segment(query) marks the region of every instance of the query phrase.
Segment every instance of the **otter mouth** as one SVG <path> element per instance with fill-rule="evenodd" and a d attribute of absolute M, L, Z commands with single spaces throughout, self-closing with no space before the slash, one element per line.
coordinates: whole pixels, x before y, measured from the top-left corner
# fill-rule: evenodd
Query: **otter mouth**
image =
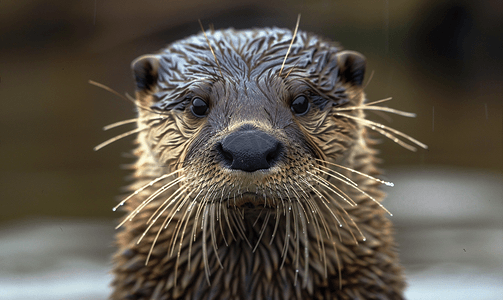
<path fill-rule="evenodd" d="M 252 192 L 246 192 L 242 194 L 235 197 L 230 198 L 226 200 L 230 207 L 250 209 L 261 208 L 272 208 L 272 199 L 269 200 L 262 195 L 257 194 Z"/>

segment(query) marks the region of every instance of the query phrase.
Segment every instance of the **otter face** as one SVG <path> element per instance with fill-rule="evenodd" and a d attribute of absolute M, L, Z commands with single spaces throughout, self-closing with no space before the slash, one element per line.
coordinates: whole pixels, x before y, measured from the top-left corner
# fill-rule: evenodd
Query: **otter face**
<path fill-rule="evenodd" d="M 404 286 L 386 211 L 379 202 L 383 196 L 378 184 L 392 184 L 373 177 L 377 174 L 375 152 L 367 145 L 366 128 L 370 128 L 411 150 L 415 149 L 397 137 L 405 138 L 421 147 L 425 145 L 396 130 L 364 118 L 364 110 L 378 110 L 408 116 L 412 114 L 374 105 L 385 100 L 365 104 L 362 84 L 365 68 L 365 58 L 356 52 L 342 51 L 338 45 L 315 35 L 301 32 L 295 36 L 288 30 L 274 28 L 239 31 L 231 30 L 214 31 L 207 39 L 202 33 L 174 43 L 157 54 L 140 57 L 132 64 L 137 88 L 135 101 L 138 108 L 138 128 L 103 143 L 98 148 L 124 136 L 138 132 L 134 181 L 130 188 L 134 192 L 119 203 L 128 214 L 120 224 L 124 229 L 118 235 L 113 299 L 399 299 Z"/>
<path fill-rule="evenodd" d="M 364 98 L 361 86 L 365 69 L 365 59 L 358 53 L 342 50 L 335 44 L 303 32 L 299 33 L 285 62 L 284 71 L 280 74 L 292 35 L 288 30 L 266 30 L 257 31 L 218 31 L 209 36 L 209 43 L 217 50 L 214 57 L 203 34 L 199 34 L 173 44 L 160 53 L 139 58 L 133 64 L 142 124 L 147 130 L 140 135 L 157 164 L 164 166 L 170 171 L 180 169 L 188 182 L 193 182 L 185 191 L 200 201 L 211 203 L 224 201 L 228 206 L 252 208 L 258 206 L 274 208 L 285 201 L 299 200 L 311 197 L 312 188 L 319 184 L 313 177 L 319 177 L 321 173 L 316 166 L 326 159 L 343 159 L 354 144 L 360 140 L 361 128 L 352 120 L 333 116 L 332 108 L 360 105 Z"/>

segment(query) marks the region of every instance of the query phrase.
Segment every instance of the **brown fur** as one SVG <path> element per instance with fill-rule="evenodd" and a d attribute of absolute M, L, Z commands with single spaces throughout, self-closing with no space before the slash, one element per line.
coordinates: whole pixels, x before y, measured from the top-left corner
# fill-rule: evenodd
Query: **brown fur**
<path fill-rule="evenodd" d="M 111 299 L 401 299 L 405 284 L 393 237 L 392 226 L 379 202 L 384 196 L 378 187 L 382 181 L 369 177 L 378 175 L 377 160 L 365 127 L 372 126 L 364 120 L 364 110 L 376 107 L 365 106 L 362 82 L 365 65 L 364 58 L 357 53 L 344 51 L 336 44 L 313 34 L 299 32 L 286 59 L 283 74 L 278 76 L 292 36 L 292 31 L 274 28 L 242 31 L 226 30 L 213 32 L 207 39 L 201 34 L 176 42 L 157 54 L 140 58 L 133 65 L 137 83 L 138 129 L 134 182 L 129 189 L 134 193 L 120 204 L 127 215 L 116 238 L 118 250 L 114 258 L 114 289 Z M 234 170 L 225 164 L 216 147 L 226 136 L 244 128 L 257 130 L 277 139 L 283 146 L 280 157 L 269 169 L 250 172 Z M 305 115 L 297 115 L 289 107 L 297 95 L 304 95 L 310 100 L 310 109 Z M 198 117 L 191 112 L 191 101 L 198 96 L 209 104 L 206 116 Z"/>

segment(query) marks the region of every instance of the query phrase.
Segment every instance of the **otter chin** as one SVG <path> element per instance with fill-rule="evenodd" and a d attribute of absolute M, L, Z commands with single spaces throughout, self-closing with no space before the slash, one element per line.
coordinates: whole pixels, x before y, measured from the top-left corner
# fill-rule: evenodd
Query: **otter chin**
<path fill-rule="evenodd" d="M 116 238 L 117 251 L 113 259 L 113 292 L 110 299 L 402 299 L 405 281 L 387 211 L 381 203 L 384 197 L 379 185 L 391 183 L 380 180 L 374 141 L 368 136 L 372 130 L 409 149 L 425 145 L 394 129 L 367 119 L 365 111 L 376 110 L 407 116 L 411 114 L 377 105 L 385 100 L 369 102 L 364 93 L 365 57 L 357 52 L 344 50 L 336 43 L 312 33 L 276 28 L 246 30 L 222 30 L 200 33 L 173 43 L 157 53 L 139 57 L 132 64 L 136 86 L 137 128 L 112 140 L 131 134 L 137 134 L 132 183 L 129 187 L 130 194 L 117 205 L 126 215 L 118 226 Z"/>

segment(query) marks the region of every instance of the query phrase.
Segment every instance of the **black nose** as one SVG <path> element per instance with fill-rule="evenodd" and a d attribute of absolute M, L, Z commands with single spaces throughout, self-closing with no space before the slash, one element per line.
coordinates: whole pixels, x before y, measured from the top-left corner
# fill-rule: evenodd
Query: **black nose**
<path fill-rule="evenodd" d="M 217 145 L 217 149 L 224 164 L 229 168 L 249 172 L 253 172 L 262 169 L 268 169 L 276 163 L 282 151 L 282 144 L 272 136 L 257 129 L 248 129 L 251 127 L 244 127 L 244 128 L 230 134 L 226 137 Z"/>

